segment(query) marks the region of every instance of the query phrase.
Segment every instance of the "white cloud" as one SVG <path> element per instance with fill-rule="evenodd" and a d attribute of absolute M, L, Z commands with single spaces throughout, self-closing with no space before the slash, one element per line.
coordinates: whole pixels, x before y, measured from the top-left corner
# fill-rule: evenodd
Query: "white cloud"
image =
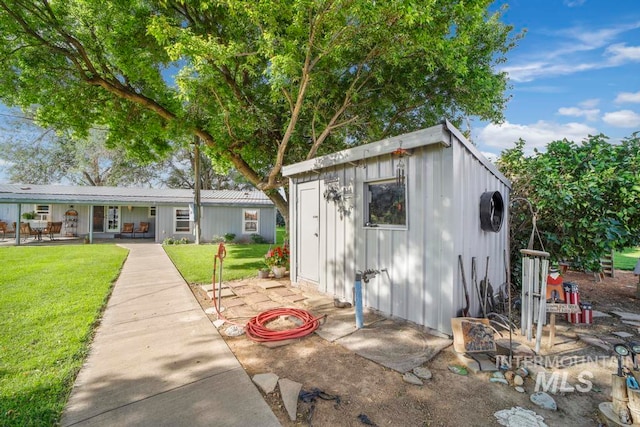
<path fill-rule="evenodd" d="M 640 91 L 639 91 L 635 93 L 625 92 L 619 93 L 614 101 L 616 103 L 640 103 Z"/>
<path fill-rule="evenodd" d="M 619 66 L 625 63 L 640 61 L 640 47 L 634 46 L 628 46 L 624 43 L 611 44 L 617 37 L 626 32 L 640 28 L 640 21 L 628 24 L 594 30 L 577 26 L 553 32 L 547 35 L 556 40 L 555 46 L 550 42 L 538 44 L 545 49 L 526 53 L 527 59 L 519 63 L 513 61 L 514 65 L 504 67 L 502 70 L 508 73 L 510 79 L 517 82 L 529 82 L 541 77 L 567 75 L 590 70 Z M 592 57 L 585 57 L 588 53 Z M 600 56 L 594 57 L 593 53 Z"/>
<path fill-rule="evenodd" d="M 543 77 L 572 74 L 578 72 L 591 70 L 602 67 L 595 63 L 583 63 L 581 64 L 565 63 L 537 62 L 539 63 L 533 63 L 510 67 L 506 67 L 501 70 L 507 73 L 510 79 L 519 82 L 527 82 L 532 81 L 538 78 Z"/>
<path fill-rule="evenodd" d="M 628 46 L 624 43 L 619 43 L 609 46 L 605 51 L 605 55 L 609 57 L 608 62 L 609 60 L 611 64 L 616 65 L 621 64 L 629 62 L 636 62 L 640 61 L 640 46 Z"/>
<path fill-rule="evenodd" d="M 612 112 L 604 114 L 603 119 L 605 122 L 613 126 L 625 128 L 633 128 L 640 127 L 640 114 L 630 110 L 619 110 L 621 111 Z"/>
<path fill-rule="evenodd" d="M 596 98 L 592 98 L 594 99 L 588 99 L 583 101 L 578 104 L 579 106 L 586 109 L 590 109 L 595 107 L 599 104 L 600 100 Z"/>
<path fill-rule="evenodd" d="M 564 116 L 583 117 L 590 121 L 594 121 L 598 119 L 598 116 L 601 110 L 597 109 L 586 109 L 575 107 L 561 107 L 558 111 L 559 114 Z"/>
<path fill-rule="evenodd" d="M 578 7 L 583 5 L 586 1 L 587 0 L 564 0 L 564 4 L 569 7 Z"/>
<path fill-rule="evenodd" d="M 527 125 L 506 122 L 501 125 L 489 124 L 479 131 L 478 136 L 475 140 L 477 144 L 487 147 L 493 147 L 499 152 L 505 149 L 514 147 L 514 143 L 521 138 L 526 141 L 525 150 L 529 155 L 536 148 L 543 151 L 547 144 L 554 141 L 565 139 L 577 142 L 584 140 L 588 135 L 597 133 L 596 129 L 587 125 L 575 122 L 560 124 L 541 120 L 535 123 Z"/>

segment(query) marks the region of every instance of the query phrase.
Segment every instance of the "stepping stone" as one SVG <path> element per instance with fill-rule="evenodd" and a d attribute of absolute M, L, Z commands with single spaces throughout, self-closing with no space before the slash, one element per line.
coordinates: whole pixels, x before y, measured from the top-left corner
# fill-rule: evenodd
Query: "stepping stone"
<path fill-rule="evenodd" d="M 258 303 L 253 305 L 254 308 L 260 312 L 282 307 L 282 305 L 274 301 L 270 300 L 267 301 Z"/>
<path fill-rule="evenodd" d="M 612 332 L 612 334 L 621 338 L 627 338 L 632 337 L 635 335 L 622 331 L 615 331 L 617 332 Z"/>
<path fill-rule="evenodd" d="M 550 395 L 545 392 L 536 392 L 530 396 L 530 400 L 535 404 L 543 408 L 544 409 L 553 410 L 553 411 L 557 410 L 557 405 L 554 399 Z"/>
<path fill-rule="evenodd" d="M 618 316 L 624 320 L 639 321 L 640 321 L 640 314 L 631 313 L 627 312 L 613 311 L 612 313 L 617 316 Z"/>
<path fill-rule="evenodd" d="M 293 303 L 301 301 L 306 299 L 306 297 L 302 295 L 297 295 L 297 294 L 295 295 L 287 296 L 282 299 L 286 299 L 285 300 Z"/>
<path fill-rule="evenodd" d="M 262 374 L 258 374 L 254 375 L 252 379 L 255 384 L 266 394 L 272 393 L 274 391 L 279 379 L 278 375 L 271 373 L 264 373 Z"/>
<path fill-rule="evenodd" d="M 222 297 L 235 296 L 235 294 L 233 290 L 226 285 L 223 284 L 222 291 L 221 293 Z M 209 284 L 207 285 L 201 285 L 201 287 L 208 295 L 212 294 L 213 290 L 213 285 Z M 216 284 L 216 297 L 218 292 L 218 287 Z"/>
<path fill-rule="evenodd" d="M 593 310 L 592 313 L 592 317 L 595 318 L 603 318 L 610 317 L 612 316 L 608 314 L 597 310 Z"/>
<path fill-rule="evenodd" d="M 258 293 L 252 287 L 248 286 L 244 286 L 244 287 L 233 288 L 236 295 L 241 296 L 252 295 L 250 294 Z"/>
<path fill-rule="evenodd" d="M 245 302 L 246 303 L 250 305 L 259 303 L 267 301 L 270 301 L 270 298 L 266 295 L 259 293 L 249 295 L 245 296 L 242 298 Z"/>
<path fill-rule="evenodd" d="M 513 408 L 499 411 L 494 413 L 494 416 L 500 425 L 511 427 L 535 426 L 542 427 L 547 427 L 543 417 L 530 410 L 525 409 L 521 407 L 511 407 Z"/>
<path fill-rule="evenodd" d="M 228 299 L 223 302 L 223 306 L 227 308 L 230 308 L 240 306 L 245 304 L 244 300 L 240 298 L 235 298 L 231 299 Z"/>
<path fill-rule="evenodd" d="M 265 281 L 259 283 L 258 286 L 265 290 L 269 289 L 278 288 L 283 288 L 284 284 L 280 282 L 276 281 Z"/>
<path fill-rule="evenodd" d="M 219 329 L 225 322 L 225 320 L 219 319 L 212 322 L 212 323 L 216 329 Z"/>
<path fill-rule="evenodd" d="M 410 384 L 422 386 L 423 382 L 417 376 L 410 372 L 407 372 L 403 374 L 403 381 L 404 381 Z"/>
<path fill-rule="evenodd" d="M 417 367 L 413 369 L 413 374 L 419 378 L 421 379 L 428 380 L 432 378 L 432 373 L 428 368 L 422 367 Z"/>
<path fill-rule="evenodd" d="M 274 289 L 270 292 L 281 297 L 296 295 L 296 293 L 295 293 L 290 290 L 286 288 L 278 288 Z"/>
<path fill-rule="evenodd" d="M 291 421 L 296 421 L 298 396 L 302 387 L 302 384 L 293 381 L 285 378 L 278 380 L 278 384 L 280 389 L 281 396 L 286 410 L 288 414 Z"/>
<path fill-rule="evenodd" d="M 633 326 L 638 327 L 640 327 L 640 322 L 624 320 L 623 319 L 622 323 Z"/>

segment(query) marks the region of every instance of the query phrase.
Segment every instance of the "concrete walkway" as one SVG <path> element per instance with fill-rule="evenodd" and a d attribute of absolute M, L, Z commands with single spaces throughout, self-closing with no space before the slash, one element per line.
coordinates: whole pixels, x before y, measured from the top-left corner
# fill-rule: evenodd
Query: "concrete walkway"
<path fill-rule="evenodd" d="M 192 293 L 160 245 L 154 243 L 124 244 L 130 251 L 91 346 L 90 353 L 78 376 L 61 421 L 61 426 L 280 426 L 279 421 L 199 305 Z"/>

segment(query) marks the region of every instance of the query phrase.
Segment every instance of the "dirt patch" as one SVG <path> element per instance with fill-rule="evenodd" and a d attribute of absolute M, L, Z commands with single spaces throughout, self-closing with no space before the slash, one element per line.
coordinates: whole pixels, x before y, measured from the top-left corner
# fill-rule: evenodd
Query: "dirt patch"
<path fill-rule="evenodd" d="M 234 338 L 223 335 L 228 345 L 249 375 L 269 372 L 302 384 L 302 390 L 320 389 L 330 397 L 339 397 L 339 401 L 318 398 L 315 403 L 299 402 L 297 421 L 290 421 L 277 389 L 264 396 L 283 426 L 363 426 L 367 420 L 378 426 L 477 426 L 498 425 L 493 414 L 497 411 L 518 406 L 532 410 L 544 417 L 546 425 L 598 426 L 598 403 L 610 400 L 611 377 L 616 365 L 610 351 L 584 341 L 580 336 L 588 336 L 605 344 L 615 339 L 610 332 L 623 331 L 639 336 L 638 327 L 622 323 L 618 316 L 596 318 L 593 325 L 571 325 L 559 315 L 556 345 L 534 358 L 531 353 L 520 360 L 535 361 L 549 383 L 555 380 L 557 411 L 541 409 L 529 401 L 536 388 L 535 373 L 524 380 L 525 393 L 519 393 L 513 386 L 490 382 L 491 372 L 480 372 L 462 376 L 451 371 L 448 367 L 462 363 L 451 345 L 423 365 L 432 372 L 433 376 L 420 387 L 403 381 L 402 374 L 358 355 L 333 342 L 327 341 L 315 334 L 273 348 L 253 342 L 244 336 Z M 581 300 L 591 302 L 595 310 L 603 312 L 624 311 L 640 314 L 640 306 L 635 296 L 637 277 L 629 272 L 616 271 L 616 277 L 596 282 L 593 276 L 576 272 L 566 272 L 563 280 L 578 283 Z M 284 283 L 277 293 L 287 299 L 280 302 L 282 306 L 302 306 L 301 291 Z M 252 296 L 267 293 L 254 279 L 231 284 L 242 294 Z M 211 299 L 200 286 L 193 285 L 192 289 L 203 309 L 212 308 Z M 236 311 L 235 321 L 244 325 L 252 313 L 246 308 Z M 528 343 L 516 334 L 512 339 L 523 348 L 532 348 L 534 343 Z M 314 313 L 314 305 L 306 305 L 306 309 Z M 570 386 L 578 387 L 576 391 L 567 391 Z M 217 314 L 209 314 L 211 320 L 217 319 Z M 261 300 L 263 309 L 271 307 Z M 229 306 L 233 306 L 236 300 L 230 299 Z M 233 307 L 226 315 L 231 318 Z"/>

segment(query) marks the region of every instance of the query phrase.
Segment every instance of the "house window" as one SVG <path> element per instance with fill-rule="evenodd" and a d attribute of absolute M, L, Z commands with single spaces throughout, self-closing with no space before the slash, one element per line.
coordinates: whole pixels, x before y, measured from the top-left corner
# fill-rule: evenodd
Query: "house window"
<path fill-rule="evenodd" d="M 156 216 L 156 207 L 154 206 L 150 206 L 148 210 L 148 217 L 151 218 L 155 218 Z"/>
<path fill-rule="evenodd" d="M 243 209 L 243 226 L 242 230 L 243 234 L 254 234 L 259 233 L 259 210 L 255 209 Z"/>
<path fill-rule="evenodd" d="M 183 208 L 174 208 L 174 233 L 188 233 L 191 231 L 190 224 L 189 207 L 185 207 Z"/>
<path fill-rule="evenodd" d="M 50 205 L 36 205 L 35 208 L 35 213 L 38 217 L 39 220 L 48 220 L 50 213 Z"/>
<path fill-rule="evenodd" d="M 396 180 L 383 181 L 373 182 L 366 184 L 368 199 L 366 221 L 365 226 L 370 227 L 386 226 L 397 227 L 405 227 L 407 223 L 406 194 L 406 187 L 404 183 L 399 184 Z"/>

